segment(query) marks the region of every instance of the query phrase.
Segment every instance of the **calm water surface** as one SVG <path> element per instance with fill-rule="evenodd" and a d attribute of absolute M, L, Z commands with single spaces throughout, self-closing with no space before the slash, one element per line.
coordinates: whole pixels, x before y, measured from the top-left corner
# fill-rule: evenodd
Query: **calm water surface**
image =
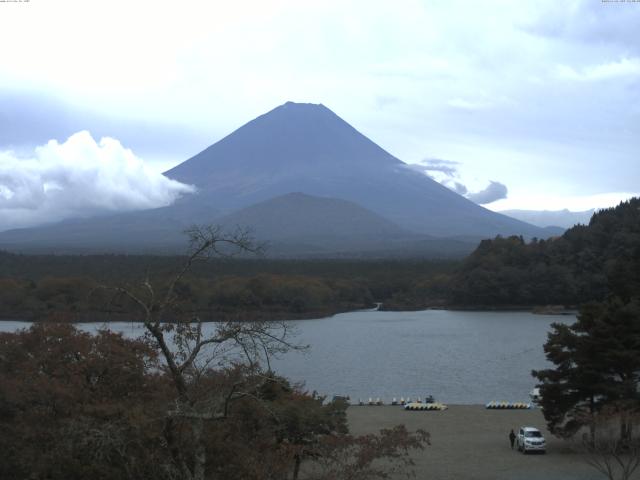
<path fill-rule="evenodd" d="M 271 363 L 275 370 L 296 382 L 304 382 L 309 391 L 315 390 L 330 397 L 335 394 L 349 395 L 353 401 L 378 397 L 388 402 L 392 397 L 433 395 L 439 401 L 457 404 L 485 403 L 491 400 L 526 401 L 535 381 L 529 372 L 548 366 L 542 347 L 552 322 L 570 323 L 574 321 L 576 317 L 536 315 L 524 312 L 468 312 L 428 310 L 416 312 L 352 312 L 315 320 L 290 321 L 295 327 L 297 343 L 310 345 L 309 351 L 289 353 Z M 138 336 L 142 331 L 140 324 L 119 322 L 108 324 L 112 330 L 123 332 L 126 336 Z M 29 325 L 21 322 L 0 321 L 0 331 L 12 331 Z M 101 326 L 97 324 L 81 324 L 82 329 L 92 330 Z"/>

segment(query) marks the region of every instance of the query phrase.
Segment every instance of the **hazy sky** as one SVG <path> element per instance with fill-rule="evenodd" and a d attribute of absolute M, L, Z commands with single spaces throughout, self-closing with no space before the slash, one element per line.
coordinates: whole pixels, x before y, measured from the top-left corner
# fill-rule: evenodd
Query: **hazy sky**
<path fill-rule="evenodd" d="M 185 189 L 159 180 L 157 173 L 188 158 L 255 117 L 287 101 L 323 103 L 386 150 L 479 202 L 508 197 L 486 205 L 490 208 L 579 209 L 608 206 L 640 191 L 640 2 L 578 1 L 337 1 L 103 1 L 33 0 L 24 2 L 0 2 L 0 214 L 17 204 L 16 190 L 29 197 L 30 188 L 77 192 L 77 181 L 91 187 L 91 178 L 119 171 L 134 161 L 124 150 L 128 148 L 148 165 L 135 167 L 127 188 L 139 196 L 122 208 L 136 208 L 151 199 L 162 205 Z M 60 159 L 62 175 L 55 167 L 56 157 L 82 144 L 91 151 L 86 158 Z M 110 149 L 99 142 L 106 135 L 122 143 Z M 66 147 L 67 137 L 88 129 Z M 99 168 L 85 165 L 100 157 Z M 104 152 L 114 152 L 112 167 Z M 58 143 L 34 150 L 54 138 Z M 76 168 L 87 175 L 72 175 Z M 95 195 L 109 195 L 97 188 Z"/>

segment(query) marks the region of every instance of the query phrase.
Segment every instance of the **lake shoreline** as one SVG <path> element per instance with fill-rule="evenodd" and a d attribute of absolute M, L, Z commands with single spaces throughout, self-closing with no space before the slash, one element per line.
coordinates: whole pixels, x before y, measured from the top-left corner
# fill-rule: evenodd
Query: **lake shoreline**
<path fill-rule="evenodd" d="M 396 307 L 388 308 L 383 303 L 379 311 L 400 312 L 406 312 L 432 310 L 457 311 L 464 312 L 470 311 L 483 312 L 524 312 L 543 315 L 577 315 L 579 306 L 543 305 L 449 305 L 431 305 L 419 308 L 410 307 L 404 308 L 400 306 Z"/>
<path fill-rule="evenodd" d="M 237 316 L 226 314 L 226 318 L 211 320 L 203 320 L 202 323 L 222 323 L 235 320 L 240 322 L 263 321 L 267 322 L 320 320 L 333 317 L 342 314 L 379 311 L 384 312 L 413 313 L 428 311 L 466 312 L 529 313 L 540 315 L 572 316 L 578 314 L 578 309 L 573 307 L 567 308 L 556 306 L 463 306 L 458 305 L 450 306 L 430 306 L 419 308 L 385 308 L 383 303 L 379 303 L 377 307 L 367 308 L 341 309 L 331 309 L 300 313 L 283 311 L 273 312 L 268 311 L 259 316 L 252 315 L 248 317 L 230 318 Z M 46 323 L 95 324 L 125 322 L 138 322 L 142 324 L 142 320 L 130 320 L 123 318 L 105 318 L 95 319 L 95 316 L 108 315 L 97 311 L 95 315 L 85 314 L 73 320 L 61 320 L 54 318 L 30 318 L 26 316 L 14 316 L 14 318 L 0 319 L 0 322 Z M 164 323 L 170 323 L 166 319 Z"/>
<path fill-rule="evenodd" d="M 370 309 L 355 308 L 353 309 L 337 309 L 317 310 L 309 312 L 265 311 L 258 315 L 251 314 L 245 317 L 240 317 L 236 314 L 224 312 L 219 315 L 222 318 L 210 320 L 203 320 L 202 323 L 222 323 L 236 320 L 242 322 L 265 321 L 265 322 L 280 321 L 314 320 L 332 317 L 338 314 L 365 311 Z M 0 322 L 7 321 L 30 323 L 49 323 L 92 324 L 127 322 L 135 322 L 142 323 L 142 320 L 128 320 L 124 314 L 107 314 L 103 312 L 96 312 L 92 313 L 72 314 L 68 315 L 40 317 L 13 315 L 14 318 L 0 319 Z M 170 320 L 164 320 L 163 323 L 170 323 Z M 68 320 L 71 316 L 76 318 Z"/>

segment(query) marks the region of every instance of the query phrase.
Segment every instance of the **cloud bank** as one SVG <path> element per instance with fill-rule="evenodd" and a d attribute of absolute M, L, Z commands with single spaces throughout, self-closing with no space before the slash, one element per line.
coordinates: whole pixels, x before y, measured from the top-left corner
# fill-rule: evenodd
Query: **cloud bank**
<path fill-rule="evenodd" d="M 52 222 L 75 217 L 81 217 L 104 213 L 153 208 L 169 205 L 182 195 L 195 192 L 195 188 L 167 178 L 147 167 L 131 150 L 124 148 L 118 140 L 106 137 L 96 142 L 88 131 L 81 131 L 71 136 L 63 144 L 51 139 L 46 145 L 35 148 L 33 158 L 21 158 L 10 151 L 0 152 L 0 231 Z"/>

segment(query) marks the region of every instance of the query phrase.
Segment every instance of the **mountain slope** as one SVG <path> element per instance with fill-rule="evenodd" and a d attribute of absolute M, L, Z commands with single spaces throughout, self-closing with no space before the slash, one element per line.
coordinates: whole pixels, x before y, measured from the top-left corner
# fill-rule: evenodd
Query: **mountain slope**
<path fill-rule="evenodd" d="M 292 240 L 301 239 L 310 240 L 326 238 L 347 239 L 385 238 L 390 239 L 403 236 L 405 237 L 409 234 L 396 225 L 380 216 L 352 202 L 339 199 L 317 197 L 295 192 L 278 197 L 242 209 L 219 219 L 219 223 L 228 227 L 239 226 L 248 226 L 252 228 L 257 238 L 267 240 Z"/>
<path fill-rule="evenodd" d="M 291 193 L 255 204 L 220 218 L 217 222 L 231 231 L 238 227 L 249 227 L 258 242 L 267 242 L 267 255 L 278 257 L 334 257 L 338 256 L 383 257 L 461 257 L 472 251 L 477 241 L 447 239 L 446 241 L 423 235 L 411 233 L 369 210 L 349 201 L 332 198 L 318 197 L 300 193 Z"/>
<path fill-rule="evenodd" d="M 458 195 L 421 173 L 415 171 L 371 141 L 323 105 L 299 104 L 289 102 L 255 119 L 190 159 L 165 173 L 169 178 L 198 186 L 199 194 L 185 201 L 191 203 L 205 202 L 229 211 L 290 192 L 302 192 L 312 195 L 350 200 L 387 218 L 405 228 L 420 233 L 441 236 L 465 235 L 486 237 L 501 234 L 522 234 L 526 236 L 543 236 L 544 232 L 536 227 L 488 210 Z"/>
<path fill-rule="evenodd" d="M 38 227 L 11 230 L 0 232 L 0 249 L 20 252 L 65 253 L 127 252 L 144 253 L 173 253 L 186 251 L 187 241 L 184 230 L 195 223 L 213 223 L 219 215 L 217 211 L 208 207 L 191 205 L 187 207 L 180 204 L 172 206 L 142 211 L 135 211 L 89 218 L 75 219 Z"/>

